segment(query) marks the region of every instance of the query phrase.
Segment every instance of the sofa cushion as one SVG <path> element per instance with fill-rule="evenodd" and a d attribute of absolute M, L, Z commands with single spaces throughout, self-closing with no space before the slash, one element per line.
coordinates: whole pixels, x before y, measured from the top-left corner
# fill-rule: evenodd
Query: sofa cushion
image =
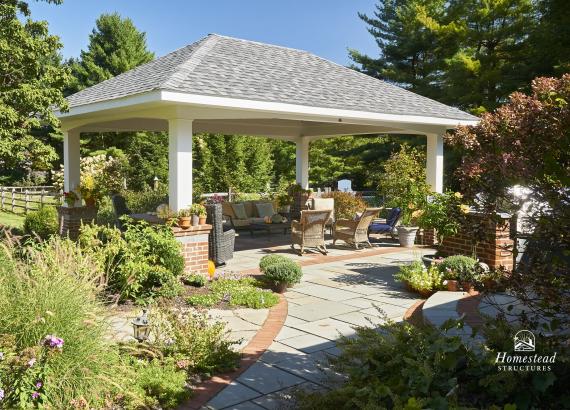
<path fill-rule="evenodd" d="M 273 208 L 273 204 L 270 202 L 266 202 L 264 203 L 256 203 L 257 213 L 260 218 L 268 217 L 272 217 L 275 213 L 274 209 Z"/>
<path fill-rule="evenodd" d="M 234 212 L 237 219 L 248 219 L 248 215 L 246 213 L 245 207 L 243 203 L 233 203 L 232 206 Z"/>

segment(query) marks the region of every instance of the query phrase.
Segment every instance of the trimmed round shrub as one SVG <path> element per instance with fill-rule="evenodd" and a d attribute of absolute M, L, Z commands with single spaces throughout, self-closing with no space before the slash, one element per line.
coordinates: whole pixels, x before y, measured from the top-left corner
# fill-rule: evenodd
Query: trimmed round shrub
<path fill-rule="evenodd" d="M 47 239 L 52 235 L 57 234 L 59 229 L 58 216 L 56 208 L 51 206 L 44 206 L 37 210 L 31 212 L 26 215 L 23 226 L 25 234 L 36 235 L 42 239 Z"/>
<path fill-rule="evenodd" d="M 290 259 L 282 255 L 279 255 L 274 254 L 270 255 L 267 255 L 263 257 L 260 261 L 259 266 L 260 272 L 264 273 L 268 266 L 278 263 L 280 263 L 290 261 Z"/>
<path fill-rule="evenodd" d="M 270 281 L 276 283 L 283 283 L 292 284 L 299 283 L 302 277 L 302 273 L 301 266 L 292 260 L 288 259 L 284 261 L 272 264 L 266 267 L 264 274 L 265 278 Z"/>
<path fill-rule="evenodd" d="M 442 274 L 443 273 L 445 278 L 454 280 L 466 275 L 467 274 L 474 271 L 478 261 L 473 258 L 467 256 L 459 255 L 454 255 L 446 258 L 437 266 Z"/>

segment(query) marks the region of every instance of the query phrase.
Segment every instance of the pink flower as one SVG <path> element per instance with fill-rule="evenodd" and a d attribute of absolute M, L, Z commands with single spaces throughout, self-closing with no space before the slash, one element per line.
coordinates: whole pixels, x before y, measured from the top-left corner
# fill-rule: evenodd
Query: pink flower
<path fill-rule="evenodd" d="M 57 337 L 53 335 L 47 335 L 44 339 L 44 345 L 48 346 L 52 348 L 59 348 L 59 349 L 63 348 L 64 340 L 61 338 Z"/>
<path fill-rule="evenodd" d="M 33 392 L 31 396 L 32 398 L 32 399 L 36 400 L 40 395 L 38 392 Z"/>

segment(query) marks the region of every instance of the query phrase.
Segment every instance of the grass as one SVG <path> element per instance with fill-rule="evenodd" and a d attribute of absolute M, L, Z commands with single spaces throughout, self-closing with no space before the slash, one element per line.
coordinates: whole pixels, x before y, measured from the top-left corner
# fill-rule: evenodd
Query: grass
<path fill-rule="evenodd" d="M 23 228 L 24 216 L 17 215 L 12 213 L 4 212 L 0 212 L 0 225 L 8 226 L 9 227 L 21 229 Z"/>

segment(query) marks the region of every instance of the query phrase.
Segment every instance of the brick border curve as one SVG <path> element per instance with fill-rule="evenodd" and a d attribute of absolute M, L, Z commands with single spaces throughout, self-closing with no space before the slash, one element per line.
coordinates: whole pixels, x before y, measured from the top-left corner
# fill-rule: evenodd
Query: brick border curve
<path fill-rule="evenodd" d="M 288 314 L 288 304 L 286 299 L 283 295 L 279 294 L 279 303 L 271 308 L 265 321 L 260 329 L 241 352 L 242 356 L 239 363 L 239 367 L 235 370 L 221 375 L 217 375 L 201 383 L 193 390 L 194 394 L 188 402 L 178 407 L 179 410 L 197 410 L 201 408 L 224 388 L 256 362 L 272 343 L 275 338 L 283 326 Z"/>

